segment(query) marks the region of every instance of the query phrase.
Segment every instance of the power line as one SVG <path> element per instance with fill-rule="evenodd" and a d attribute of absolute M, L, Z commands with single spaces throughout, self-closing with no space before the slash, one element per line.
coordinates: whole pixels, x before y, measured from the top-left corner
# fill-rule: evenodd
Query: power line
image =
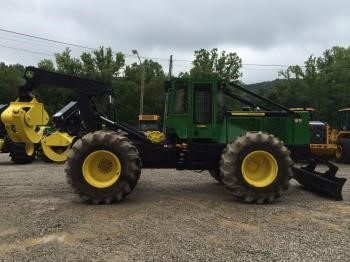
<path fill-rule="evenodd" d="M 6 45 L 0 44 L 0 47 L 6 48 L 19 51 L 35 54 L 43 55 L 48 56 L 54 57 L 56 55 L 47 53 L 35 51 L 22 48 L 12 47 Z M 278 70 L 281 68 L 264 68 L 266 69 L 258 68 L 252 68 L 242 67 L 246 70 L 259 71 L 269 71 Z M 192 67 L 189 65 L 187 65 L 173 64 L 173 68 L 174 67 L 182 68 L 186 70 L 190 68 Z M 258 64 L 247 64 L 256 66 Z M 279 66 L 277 65 L 270 65 L 273 66 Z M 179 61 L 177 60 L 176 60 L 174 61 Z M 264 66 L 269 66 L 267 65 L 266 65 Z M 244 65 L 246 65 L 245 63 Z"/>
<path fill-rule="evenodd" d="M 243 67 L 244 70 L 255 71 L 274 71 L 281 70 L 281 68 L 251 68 Z"/>
<path fill-rule="evenodd" d="M 242 66 L 253 66 L 268 67 L 288 67 L 291 65 L 279 64 L 264 64 L 248 63 L 242 63 Z M 303 67 L 305 66 L 301 66 L 299 67 Z"/>
<path fill-rule="evenodd" d="M 267 64 L 251 63 L 242 63 L 242 66 L 252 66 L 269 67 L 288 67 L 292 65 L 280 64 Z M 173 61 L 181 62 L 185 62 L 192 63 L 193 61 L 194 60 L 178 59 L 174 59 Z M 302 66 L 298 65 L 301 67 L 305 67 L 306 66 Z"/>
<path fill-rule="evenodd" d="M 62 50 L 62 45 L 60 45 L 53 43 L 38 42 L 34 42 L 36 41 L 35 39 L 31 40 L 33 39 L 24 38 L 16 39 L 16 35 L 15 38 L 9 37 L 5 37 L 1 35 L 0 36 L 0 40 L 5 40 L 0 42 L 2 42 L 2 44 L 8 43 L 11 47 L 12 46 L 14 45 L 10 44 L 12 42 L 23 45 L 28 46 L 28 45 L 32 46 L 35 45 L 35 47 L 41 48 L 38 46 L 46 47 L 48 48 L 57 50 L 58 49 Z M 72 50 L 73 51 L 77 50 L 77 48 L 73 47 Z"/>
<path fill-rule="evenodd" d="M 95 48 L 83 45 L 66 42 L 61 41 L 47 38 L 37 36 L 30 34 L 26 34 L 13 31 L 1 28 L 0 29 L 0 33 L 1 31 L 3 32 L 16 35 L 17 36 L 22 36 L 26 37 L 25 39 L 31 38 L 43 41 L 45 41 L 57 44 L 64 45 L 72 47 L 81 48 L 86 49 L 92 51 L 98 50 L 98 48 Z M 129 57 L 134 57 L 134 55 L 121 52 L 124 56 Z M 164 60 L 169 60 L 164 58 L 159 58 L 159 60 L 163 59 Z M 140 57 L 146 59 L 149 57 Z M 14 41 L 21 42 L 17 40 L 16 40 L 12 40 Z M 112 52 L 116 54 L 118 52 Z"/>
<path fill-rule="evenodd" d="M 13 31 L 0 28 L 0 31 L 12 34 L 28 37 L 45 41 L 56 43 L 60 44 L 65 45 L 73 46 L 90 50 L 96 50 L 96 48 L 94 48 L 86 46 L 75 44 L 70 43 L 56 40 L 52 40 L 52 39 L 35 36 L 30 34 L 26 34 Z"/>
<path fill-rule="evenodd" d="M 41 52 L 39 52 L 26 49 L 19 48 L 13 47 L 8 46 L 0 44 L 0 47 L 2 47 L 15 50 L 20 51 L 26 52 L 34 54 L 37 54 L 49 56 L 53 56 L 55 55 Z"/>
<path fill-rule="evenodd" d="M 62 41 L 36 36 L 31 34 L 27 34 L 13 31 L 2 28 L 0 28 L 0 31 L 6 33 L 24 37 L 29 38 L 40 40 L 62 45 L 67 45 L 73 47 L 81 48 L 93 51 L 97 50 L 97 48 L 95 48 L 79 44 L 76 44 Z M 281 64 L 269 64 L 249 63 L 242 63 L 243 67 L 247 66 L 268 67 L 288 67 L 291 65 Z M 52 54 L 46 54 L 41 52 L 33 51 L 26 49 L 12 47 L 1 45 L 3 47 L 21 51 L 23 51 L 31 53 L 53 56 Z M 168 61 L 168 58 L 152 57 L 141 56 L 142 59 L 149 59 L 161 61 Z M 192 63 L 193 61 L 194 60 L 180 59 L 173 59 L 173 62 L 183 62 Z M 125 56 L 128 57 L 134 57 L 134 55 L 129 54 L 125 53 L 121 53 Z M 14 41 L 20 42 L 22 41 L 15 40 L 11 40 Z M 299 66 L 302 67 L 306 67 L 304 66 Z"/>

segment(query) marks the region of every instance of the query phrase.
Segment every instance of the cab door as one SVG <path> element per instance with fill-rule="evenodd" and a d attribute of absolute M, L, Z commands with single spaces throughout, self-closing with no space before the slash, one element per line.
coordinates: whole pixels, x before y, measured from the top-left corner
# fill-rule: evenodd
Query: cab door
<path fill-rule="evenodd" d="M 193 96 L 192 102 L 193 114 L 192 118 L 193 122 L 192 127 L 192 139 L 215 139 L 216 134 L 215 130 L 214 119 L 215 114 L 214 111 L 214 105 L 216 105 L 216 99 L 213 94 L 214 88 L 214 84 L 211 82 L 204 83 L 193 83 Z"/>

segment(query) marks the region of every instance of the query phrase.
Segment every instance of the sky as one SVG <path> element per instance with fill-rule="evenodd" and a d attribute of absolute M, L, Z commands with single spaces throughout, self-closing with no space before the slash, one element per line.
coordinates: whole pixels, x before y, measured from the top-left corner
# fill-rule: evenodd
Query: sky
<path fill-rule="evenodd" d="M 139 61 L 130 50 L 137 49 L 141 59 L 152 59 L 162 65 L 165 72 L 168 72 L 169 58 L 173 54 L 173 73 L 186 72 L 191 68 L 191 62 L 194 58 L 194 51 L 203 48 L 209 50 L 217 47 L 219 51 L 236 52 L 242 60 L 242 82 L 253 83 L 278 79 L 278 71 L 285 69 L 289 65 L 302 65 L 310 55 L 321 56 L 324 51 L 334 46 L 348 47 L 350 39 L 350 1 L 346 0 L 198 0 L 123 0 L 2 0 L 0 11 L 0 62 L 11 64 L 35 65 L 43 59 L 54 59 L 54 54 L 62 52 L 65 47 L 70 47 L 74 56 L 78 57 L 83 52 L 90 52 L 90 49 L 45 41 L 7 32 L 10 31 L 96 49 L 101 46 L 111 47 L 113 51 L 125 53 L 127 64 Z"/>

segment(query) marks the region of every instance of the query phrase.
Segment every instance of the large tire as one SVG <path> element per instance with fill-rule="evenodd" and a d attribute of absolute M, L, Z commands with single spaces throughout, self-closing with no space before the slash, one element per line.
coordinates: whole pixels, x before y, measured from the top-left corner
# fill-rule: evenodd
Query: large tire
<path fill-rule="evenodd" d="M 36 156 L 35 149 L 34 149 L 31 155 L 28 155 L 25 148 L 27 146 L 23 143 L 16 143 L 11 141 L 9 145 L 9 151 L 11 159 L 11 161 L 15 163 L 16 164 L 25 164 L 32 163 L 35 159 L 35 154 Z"/>
<path fill-rule="evenodd" d="M 275 138 L 273 135 L 260 132 L 252 132 L 238 138 L 224 149 L 221 157 L 220 166 L 222 181 L 235 197 L 249 203 L 269 203 L 281 196 L 283 192 L 289 187 L 289 181 L 292 176 L 291 166 L 293 162 L 290 157 L 290 152 L 279 139 Z"/>
<path fill-rule="evenodd" d="M 68 155 L 65 169 L 67 177 L 67 182 L 72 186 L 74 191 L 80 195 L 83 199 L 94 204 L 109 203 L 121 200 L 133 190 L 139 180 L 141 171 L 141 162 L 137 148 L 132 143 L 129 139 L 115 132 L 105 131 L 97 131 L 92 133 L 89 133 L 74 143 Z"/>
<path fill-rule="evenodd" d="M 336 161 L 339 163 L 343 163 L 347 164 L 350 163 L 350 139 L 344 138 L 343 138 L 336 140 L 337 148 L 335 155 Z"/>

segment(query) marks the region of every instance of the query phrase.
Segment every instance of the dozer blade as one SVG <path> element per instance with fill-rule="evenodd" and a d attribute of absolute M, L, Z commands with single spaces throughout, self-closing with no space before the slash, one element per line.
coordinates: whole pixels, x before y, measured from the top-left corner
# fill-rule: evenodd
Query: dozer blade
<path fill-rule="evenodd" d="M 343 186 L 346 181 L 346 178 L 340 178 L 336 177 L 336 172 L 337 174 L 338 167 L 333 164 L 329 162 L 323 162 L 317 163 L 314 159 L 306 166 L 298 168 L 296 167 L 292 167 L 294 175 L 293 178 L 295 179 L 308 190 L 318 192 L 333 198 L 337 200 L 343 200 L 342 195 L 342 190 Z M 317 164 L 325 164 L 329 169 L 323 173 L 315 171 Z"/>

